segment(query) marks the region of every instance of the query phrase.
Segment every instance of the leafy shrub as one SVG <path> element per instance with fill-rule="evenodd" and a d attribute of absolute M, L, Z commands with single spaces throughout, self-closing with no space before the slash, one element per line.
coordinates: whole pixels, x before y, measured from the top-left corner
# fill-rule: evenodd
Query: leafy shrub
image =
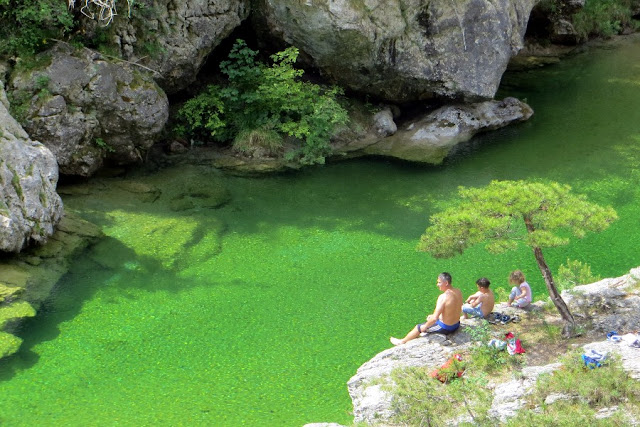
<path fill-rule="evenodd" d="M 178 130 L 193 136 L 209 135 L 213 140 L 221 142 L 237 140 L 238 135 L 250 135 L 253 130 L 268 136 L 274 131 L 281 136 L 280 141 L 287 136 L 301 142 L 301 148 L 290 157 L 299 157 L 302 163 L 322 163 L 329 149 L 329 139 L 334 128 L 339 124 L 347 123 L 347 112 L 336 100 L 342 93 L 338 87 L 327 88 L 300 80 L 304 71 L 293 68 L 299 52 L 294 46 L 270 56 L 273 63 L 269 66 L 256 61 L 257 52 L 247 47 L 245 41 L 237 40 L 229 55 L 229 59 L 220 64 L 221 71 L 228 77 L 228 86 L 209 85 L 204 92 L 184 104 L 177 116 L 183 121 Z M 247 138 L 238 138 L 246 142 Z"/>
<path fill-rule="evenodd" d="M 492 374 L 505 369 L 510 369 L 517 366 L 522 363 L 522 358 L 512 356 L 504 349 L 500 350 L 494 346 L 489 346 L 488 344 L 492 337 L 488 322 L 483 320 L 479 326 L 467 328 L 465 329 L 475 343 L 470 350 L 471 357 L 469 363 L 470 369 L 475 372 L 487 372 Z"/>
<path fill-rule="evenodd" d="M 573 15 L 572 19 L 574 27 L 577 33 L 584 39 L 594 36 L 610 37 L 621 32 L 626 27 L 634 27 L 631 9 L 631 0 L 588 0 L 580 11 Z"/>
<path fill-rule="evenodd" d="M 73 16 L 67 8 L 66 2 L 59 0 L 41 0 L 37 1 L 15 0 L 0 0 L 0 36 L 4 42 L 0 44 L 0 55 L 6 56 L 19 55 L 31 55 L 43 49 L 50 38 L 61 38 L 73 28 Z"/>
<path fill-rule="evenodd" d="M 273 156 L 279 154 L 282 148 L 282 137 L 275 131 L 267 129 L 253 129 L 251 130 L 243 130 L 234 138 L 233 145 L 234 149 L 246 154 L 254 156 Z"/>
<path fill-rule="evenodd" d="M 556 281 L 559 290 L 569 290 L 578 285 L 589 284 L 600 280 L 599 276 L 594 276 L 591 271 L 591 267 L 587 264 L 585 264 L 577 260 L 573 260 L 567 259 L 566 264 L 559 265 Z"/>
<path fill-rule="evenodd" d="M 470 382 L 464 379 L 456 379 L 444 384 L 433 378 L 425 368 L 411 367 L 392 371 L 391 378 L 393 385 L 384 387 L 392 393 L 391 407 L 394 413 L 392 421 L 400 425 L 423 426 L 441 426 L 448 425 L 450 420 L 466 414 L 471 416 L 476 422 L 486 419 L 486 411 L 490 406 L 490 392 L 474 380 Z"/>

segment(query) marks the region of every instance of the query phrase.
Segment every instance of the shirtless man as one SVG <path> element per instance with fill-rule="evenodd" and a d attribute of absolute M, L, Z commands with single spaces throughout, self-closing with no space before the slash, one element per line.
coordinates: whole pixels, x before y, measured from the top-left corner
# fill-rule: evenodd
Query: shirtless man
<path fill-rule="evenodd" d="M 467 319 L 470 316 L 482 318 L 486 317 L 494 309 L 495 299 L 493 292 L 489 289 L 490 283 L 488 279 L 483 277 L 477 280 L 476 283 L 478 291 L 474 294 L 468 297 L 462 308 L 463 314 L 463 318 Z"/>
<path fill-rule="evenodd" d="M 463 297 L 460 290 L 452 287 L 452 279 L 449 273 L 443 272 L 438 276 L 437 283 L 438 289 L 443 293 L 438 297 L 434 313 L 427 316 L 425 323 L 419 324 L 414 328 L 402 339 L 390 337 L 391 343 L 395 345 L 403 344 L 420 336 L 421 333 L 436 333 L 449 334 L 457 330 L 460 325 L 459 319 L 461 314 Z"/>

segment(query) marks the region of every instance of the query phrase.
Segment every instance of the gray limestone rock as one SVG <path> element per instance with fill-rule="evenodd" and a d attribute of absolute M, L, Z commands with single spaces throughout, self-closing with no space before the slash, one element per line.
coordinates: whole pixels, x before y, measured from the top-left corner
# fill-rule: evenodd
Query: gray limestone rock
<path fill-rule="evenodd" d="M 32 68 L 17 67 L 12 76 L 11 85 L 13 99 L 21 100 L 20 108 L 25 114 L 20 119 L 30 136 L 41 141 L 56 155 L 61 174 L 89 176 L 100 168 L 105 158 L 118 164 L 127 164 L 142 161 L 145 153 L 158 137 L 168 118 L 168 101 L 165 94 L 144 70 L 121 63 L 108 62 L 101 54 L 85 49 L 76 49 L 64 43 L 59 43 L 54 47 L 38 56 L 38 65 Z"/>
<path fill-rule="evenodd" d="M 271 35 L 299 48 L 305 57 L 329 79 L 353 90 L 397 102 L 428 99 L 434 97 L 473 100 L 493 98 L 510 57 L 521 48 L 530 12 L 536 2 L 532 0 L 473 0 L 457 1 L 439 0 L 428 2 L 417 0 L 396 0 L 392 1 L 368 0 L 357 2 L 342 0 L 328 2 L 323 0 L 260 0 L 254 8 L 256 27 L 267 28 Z"/>
<path fill-rule="evenodd" d="M 593 329 L 603 333 L 614 331 L 618 332 L 640 330 L 640 318 L 637 314 L 640 310 L 640 267 L 630 270 L 629 274 L 616 278 L 607 278 L 591 284 L 576 286 L 568 291 L 563 291 L 561 295 L 574 315 L 580 315 L 590 319 L 593 324 Z"/>
<path fill-rule="evenodd" d="M 197 73 L 211 51 L 235 29 L 249 15 L 249 2 L 244 0 L 194 0 L 186 2 L 178 2 L 170 0 L 135 0 L 135 6 L 129 17 L 122 10 L 112 23 L 110 30 L 110 41 L 116 46 L 123 58 L 143 65 L 155 71 L 154 78 L 167 93 L 174 93 L 185 88 L 195 80 Z M 99 24 L 95 21 L 84 19 L 83 24 L 87 33 L 91 34 L 99 29 Z"/>
<path fill-rule="evenodd" d="M 397 131 L 397 126 L 393 119 L 393 115 L 389 107 L 382 110 L 376 113 L 373 118 L 375 131 L 378 136 L 382 137 L 386 137 L 395 134 Z"/>
<path fill-rule="evenodd" d="M 55 157 L 44 145 L 31 139 L 8 111 L 9 104 L 4 89 L 4 84 L 0 82 L 0 251 L 11 252 L 19 252 L 31 242 L 44 243 L 54 233 L 54 228 L 61 218 L 63 213 L 62 201 L 56 192 L 58 177 L 58 168 Z"/>
<path fill-rule="evenodd" d="M 502 384 L 495 388 L 493 401 L 488 413 L 492 417 L 504 423 L 508 418 L 515 416 L 525 403 L 525 396 L 531 392 L 538 378 L 542 374 L 547 374 L 552 372 L 560 367 L 561 363 L 555 363 L 547 365 L 523 368 L 521 377 Z"/>
<path fill-rule="evenodd" d="M 389 419 L 393 414 L 391 407 L 391 397 L 376 380 L 387 377 L 393 369 L 407 367 L 425 367 L 434 368 L 440 366 L 454 353 L 464 347 L 469 341 L 469 336 L 464 331 L 460 331 L 447 337 L 436 334 L 429 335 L 411 341 L 406 344 L 390 348 L 378 354 L 359 368 L 356 373 L 347 383 L 349 392 L 354 406 L 354 421 L 370 423 L 379 422 Z M 444 341 L 451 341 L 458 345 L 452 346 L 443 346 Z"/>
<path fill-rule="evenodd" d="M 496 129 L 512 123 L 527 120 L 533 114 L 533 110 L 525 103 L 514 98 L 506 98 L 501 101 L 497 100 L 465 105 L 445 106 L 418 119 L 407 123 L 392 135 L 385 138 L 373 140 L 369 139 L 355 140 L 344 146 L 340 147 L 341 151 L 352 154 L 384 156 L 388 156 L 410 161 L 435 164 L 440 164 L 457 144 L 467 141 L 477 133 Z"/>

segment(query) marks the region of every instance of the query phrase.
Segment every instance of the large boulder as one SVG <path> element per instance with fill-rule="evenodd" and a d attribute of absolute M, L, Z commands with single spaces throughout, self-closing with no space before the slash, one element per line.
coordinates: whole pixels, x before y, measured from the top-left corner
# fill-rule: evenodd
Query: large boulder
<path fill-rule="evenodd" d="M 18 252 L 31 242 L 44 243 L 53 232 L 63 213 L 62 201 L 56 192 L 58 177 L 58 168 L 55 157 L 42 143 L 30 140 L 26 132 L 8 112 L 9 105 L 4 89 L 4 85 L 0 80 L 0 251 L 11 252 Z"/>
<path fill-rule="evenodd" d="M 273 36 L 297 47 L 328 77 L 339 84 L 359 92 L 398 102 L 440 97 L 472 100 L 493 98 L 509 60 L 522 46 L 529 15 L 536 0 L 468 0 L 462 1 L 436 0 L 428 2 L 417 0 L 396 0 L 392 1 L 368 0 L 357 2 L 342 0 L 333 1 L 315 0 L 260 0 L 254 10 L 256 26 L 266 28 Z"/>
<path fill-rule="evenodd" d="M 628 274 L 615 278 L 607 278 L 591 284 L 576 286 L 570 290 L 563 291 L 561 295 L 574 315 L 589 320 L 592 324 L 593 329 L 604 334 L 613 331 L 635 331 L 640 330 L 640 316 L 636 313 L 640 312 L 640 267 L 632 269 Z"/>
<path fill-rule="evenodd" d="M 12 95 L 19 105 L 14 105 L 14 111 L 20 112 L 20 120 L 31 137 L 41 141 L 55 154 L 62 174 L 89 176 L 99 169 L 106 158 L 118 164 L 126 164 L 141 161 L 145 153 L 158 138 L 168 118 L 168 98 L 145 70 L 120 62 L 110 62 L 100 54 L 87 49 L 76 49 L 64 43 L 58 43 L 55 47 L 37 56 L 35 65 L 17 67 L 11 77 Z"/>
<path fill-rule="evenodd" d="M 434 164 L 440 164 L 456 145 L 472 138 L 475 134 L 503 127 L 515 122 L 525 121 L 532 116 L 533 110 L 525 103 L 515 98 L 508 97 L 501 101 L 495 100 L 471 104 L 449 105 L 407 122 L 394 133 L 382 138 L 369 135 L 335 147 L 335 154 L 346 153 L 352 156 L 361 155 L 387 156 L 409 161 Z M 378 136 L 382 135 L 380 127 L 376 126 Z"/>
<path fill-rule="evenodd" d="M 186 2 L 178 2 L 170 0 L 136 0 L 132 11 L 128 19 L 122 8 L 107 30 L 109 41 L 119 50 L 119 54 L 125 59 L 142 64 L 156 72 L 154 76 L 162 88 L 169 94 L 185 88 L 195 80 L 197 73 L 211 51 L 235 29 L 249 14 L 248 0 L 194 0 Z M 97 21 L 83 20 L 87 34 L 97 34 L 105 31 Z"/>

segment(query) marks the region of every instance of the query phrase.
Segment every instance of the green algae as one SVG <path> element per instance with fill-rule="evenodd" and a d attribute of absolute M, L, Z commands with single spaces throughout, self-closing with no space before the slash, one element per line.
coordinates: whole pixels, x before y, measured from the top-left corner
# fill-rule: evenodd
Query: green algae
<path fill-rule="evenodd" d="M 6 332 L 0 331 L 0 358 L 2 358 L 13 354 L 17 352 L 23 340 L 14 335 L 10 334 Z"/>
<path fill-rule="evenodd" d="M 0 303 L 11 300 L 18 296 L 18 295 L 24 291 L 24 288 L 13 286 L 9 286 L 5 284 L 0 282 Z"/>
<path fill-rule="evenodd" d="M 0 284 L 0 358 L 6 357 L 18 351 L 22 342 L 22 339 L 4 330 L 10 322 L 29 317 L 35 316 L 36 312 L 30 304 L 25 301 L 21 301 L 13 303 L 9 301 L 23 290 L 20 288 L 11 288 Z"/>
<path fill-rule="evenodd" d="M 33 317 L 36 313 L 32 306 L 26 301 L 19 302 L 7 304 L 0 306 L 0 328 L 5 327 L 8 322 L 17 319 L 28 317 Z"/>

